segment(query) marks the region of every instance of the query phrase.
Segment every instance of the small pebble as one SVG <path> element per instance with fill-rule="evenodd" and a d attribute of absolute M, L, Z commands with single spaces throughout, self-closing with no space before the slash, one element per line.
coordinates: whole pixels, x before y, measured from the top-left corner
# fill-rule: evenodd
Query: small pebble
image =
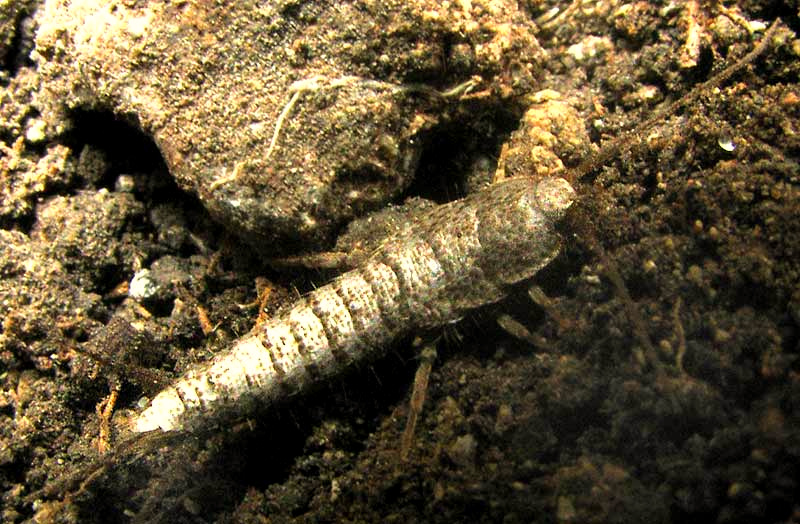
<path fill-rule="evenodd" d="M 124 174 L 119 175 L 115 181 L 115 191 L 117 192 L 130 193 L 134 191 L 135 187 L 135 180 L 132 175 Z"/>
<path fill-rule="evenodd" d="M 717 142 L 720 148 L 728 152 L 732 152 L 737 148 L 731 137 L 727 136 L 719 137 Z"/>
<path fill-rule="evenodd" d="M 473 465 L 477 448 L 477 442 L 471 434 L 467 434 L 459 437 L 450 445 L 447 451 L 448 456 L 457 466 L 466 467 Z"/>
<path fill-rule="evenodd" d="M 149 269 L 142 269 L 134 274 L 129 286 L 129 296 L 139 301 L 148 299 L 156 294 L 158 290 L 158 285 L 151 277 L 151 273 Z"/>
<path fill-rule="evenodd" d="M 25 136 L 25 137 L 28 142 L 34 144 L 43 142 L 46 138 L 46 124 L 44 120 L 40 119 L 33 119 L 29 121 Z"/>

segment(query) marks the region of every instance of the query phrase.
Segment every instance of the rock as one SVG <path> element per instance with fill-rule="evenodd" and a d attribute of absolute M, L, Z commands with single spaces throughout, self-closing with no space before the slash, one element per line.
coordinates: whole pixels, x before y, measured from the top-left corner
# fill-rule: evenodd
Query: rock
<path fill-rule="evenodd" d="M 153 262 L 149 269 L 143 269 L 135 273 L 130 283 L 128 295 L 147 307 L 156 311 L 163 311 L 168 312 L 172 307 L 173 302 L 177 295 L 179 288 L 188 286 L 193 278 L 197 275 L 199 267 L 195 266 L 183 259 L 168 255 L 160 258 Z"/>
<path fill-rule="evenodd" d="M 251 244 L 273 254 L 302 249 L 326 239 L 335 226 L 398 195 L 410 182 L 426 138 L 439 123 L 470 119 L 483 109 L 521 102 L 521 94 L 530 91 L 543 52 L 514 1 L 442 3 L 432 1 L 348 2 L 326 3 L 275 1 L 264 4 L 246 1 L 229 4 L 144 2 L 111 5 L 102 0 L 50 1 L 39 10 L 35 56 L 43 76 L 42 117 L 53 128 L 67 128 L 69 110 L 103 109 L 136 124 L 156 142 L 171 173 L 183 188 L 195 192 L 214 217 Z M 442 96 L 449 88 L 468 85 L 479 76 L 475 89 L 482 94 L 461 102 L 461 90 Z"/>
<path fill-rule="evenodd" d="M 37 207 L 37 219 L 31 231 L 31 239 L 42 244 L 43 248 L 53 257 L 63 263 L 67 269 L 74 271 L 78 281 L 86 289 L 105 288 L 118 282 L 108 279 L 132 271 L 138 256 L 121 237 L 144 212 L 144 206 L 129 193 L 108 192 L 105 188 L 98 191 L 81 191 L 74 195 L 53 197 Z"/>
<path fill-rule="evenodd" d="M 588 153 L 590 141 L 585 126 L 577 110 L 557 92 L 552 90 L 545 90 L 536 93 L 529 98 L 531 105 L 523 116 L 518 129 L 513 133 L 501 152 L 495 177 L 499 179 L 523 176 L 548 177 L 563 171 L 565 165 L 574 165 Z"/>
<path fill-rule="evenodd" d="M 447 456 L 457 465 L 461 467 L 469 467 L 474 466 L 475 458 L 477 450 L 477 442 L 474 436 L 470 434 L 459 436 L 447 449 Z"/>

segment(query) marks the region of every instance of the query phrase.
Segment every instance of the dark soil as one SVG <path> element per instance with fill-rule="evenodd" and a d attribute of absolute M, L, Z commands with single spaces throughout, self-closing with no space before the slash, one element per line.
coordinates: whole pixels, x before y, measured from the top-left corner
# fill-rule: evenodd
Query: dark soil
<path fill-rule="evenodd" d="M 0 131 L 0 316 L 0 483 L 3 522 L 652 522 L 787 523 L 800 522 L 800 99 L 797 2 L 742 1 L 727 15 L 716 1 L 684 7 L 658 2 L 574 4 L 561 20 L 544 18 L 555 2 L 521 2 L 549 55 L 539 90 L 555 89 L 577 113 L 594 145 L 605 145 L 749 52 L 764 33 L 749 34 L 735 19 L 783 20 L 761 57 L 719 87 L 707 90 L 641 136 L 642 146 L 627 148 L 574 183 L 583 197 L 564 227 L 565 248 L 556 261 L 500 304 L 485 308 L 443 332 L 409 458 L 399 458 L 417 363 L 411 341 L 400 341 L 387 356 L 231 426 L 209 428 L 205 433 L 131 437 L 129 425 L 142 397 L 151 395 L 194 362 L 205 360 L 252 327 L 263 297 L 269 314 L 333 272 L 271 269 L 231 232 L 216 226 L 196 199 L 178 190 L 152 142 L 118 120 L 74 122 L 72 130 L 52 141 L 25 139 L 38 80 L 30 63 L 4 69 Z M 485 144 L 469 143 L 460 151 L 458 130 L 424 154 L 410 196 L 455 194 L 483 163 L 463 160 L 485 152 Z M 569 169 L 587 157 L 587 150 L 565 139 L 550 147 Z M 100 404 L 113 390 L 119 393 L 108 436 L 103 433 Z M 496 319 L 508 314 L 530 332 L 527 342 L 498 327 Z M 492 135 L 498 146 L 526 134 L 499 120 Z M 696 49 L 686 41 L 692 23 L 701 34 Z M 545 292 L 533 303 L 526 292 L 532 284 Z M 501 118 L 523 118 L 511 108 Z"/>

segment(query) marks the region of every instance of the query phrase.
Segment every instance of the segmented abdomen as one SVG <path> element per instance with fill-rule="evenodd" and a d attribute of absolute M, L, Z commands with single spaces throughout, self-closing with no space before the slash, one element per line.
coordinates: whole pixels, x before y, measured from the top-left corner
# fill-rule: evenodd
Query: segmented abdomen
<path fill-rule="evenodd" d="M 337 373 L 350 364 L 385 348 L 399 335 L 436 327 L 459 319 L 470 309 L 501 299 L 509 285 L 531 276 L 556 256 L 560 244 L 554 225 L 572 202 L 574 191 L 564 179 L 551 178 L 536 182 L 529 179 L 513 179 L 496 184 L 464 199 L 437 207 L 422 215 L 404 231 L 387 239 L 365 263 L 297 301 L 292 307 L 239 340 L 204 366 L 196 368 L 157 395 L 135 422 L 136 431 L 185 429 L 203 425 L 205 421 L 247 411 L 252 403 L 268 403 L 293 392 L 300 391 L 321 378 Z"/>

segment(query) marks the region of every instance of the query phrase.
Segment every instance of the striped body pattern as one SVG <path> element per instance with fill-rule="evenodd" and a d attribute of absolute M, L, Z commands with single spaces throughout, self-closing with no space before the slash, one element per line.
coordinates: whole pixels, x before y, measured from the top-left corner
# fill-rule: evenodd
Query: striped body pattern
<path fill-rule="evenodd" d="M 574 189 L 562 178 L 514 178 L 494 184 L 465 198 L 430 209 L 401 232 L 388 238 L 364 264 L 305 296 L 201 367 L 195 368 L 154 397 L 150 405 L 134 421 L 134 431 L 190 429 L 208 425 L 209 421 L 247 412 L 254 403 L 264 405 L 304 389 L 315 382 L 339 372 L 351 364 L 377 354 L 402 335 L 436 328 L 459 319 L 470 310 L 504 298 L 509 286 L 533 275 L 557 255 L 561 242 L 554 226 L 574 200 Z"/>

